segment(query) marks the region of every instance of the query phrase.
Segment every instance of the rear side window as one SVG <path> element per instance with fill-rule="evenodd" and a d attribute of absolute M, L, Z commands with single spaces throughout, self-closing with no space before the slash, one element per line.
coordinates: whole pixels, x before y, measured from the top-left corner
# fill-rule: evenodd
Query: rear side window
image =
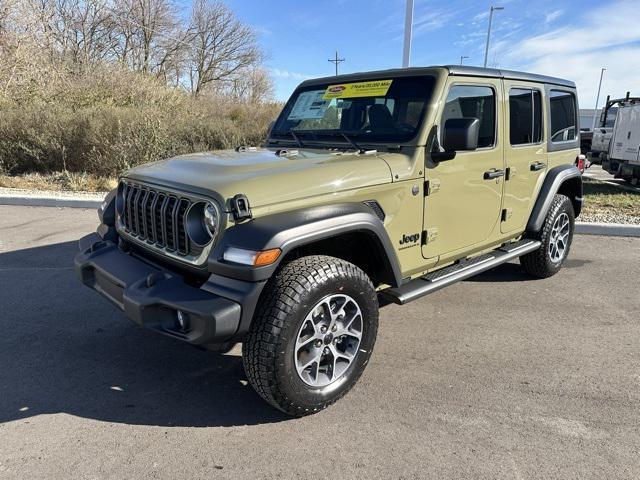
<path fill-rule="evenodd" d="M 550 113 L 551 141 L 555 142 L 572 141 L 576 139 L 577 131 L 577 126 L 576 103 L 574 93 L 556 90 L 551 90 L 550 95 Z"/>
<path fill-rule="evenodd" d="M 517 145 L 539 143 L 542 138 L 541 134 L 542 130 L 542 112 L 541 94 L 539 90 L 515 88 L 510 90 L 509 97 L 510 125 L 510 141 L 511 145 Z"/>
<path fill-rule="evenodd" d="M 494 90 L 486 86 L 465 86 L 460 85 L 451 87 L 445 105 L 440 125 L 444 126 L 447 120 L 454 118 L 475 118 L 479 119 L 480 123 L 478 143 L 478 148 L 489 147 L 495 145 L 496 115 L 496 103 Z"/>

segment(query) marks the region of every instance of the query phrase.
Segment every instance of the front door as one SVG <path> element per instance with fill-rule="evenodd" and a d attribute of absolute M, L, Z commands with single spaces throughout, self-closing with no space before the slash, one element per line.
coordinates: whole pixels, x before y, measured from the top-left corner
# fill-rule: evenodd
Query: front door
<path fill-rule="evenodd" d="M 536 197 L 545 176 L 547 165 L 547 156 L 544 138 L 543 118 L 544 92 L 538 87 L 522 82 L 504 80 L 506 117 L 505 153 L 506 171 L 503 201 L 503 220 L 501 224 L 501 232 L 506 233 L 524 228 L 529 218 Z"/>
<path fill-rule="evenodd" d="M 504 170 L 501 127 L 502 115 L 502 87 L 500 79 L 466 79 L 458 77 L 448 79 L 446 100 L 442 105 L 438 114 L 439 136 L 447 119 L 476 117 L 480 120 L 480 130 L 477 151 L 457 152 L 455 159 L 432 164 L 430 160 L 426 165 L 425 177 L 429 194 L 425 196 L 423 254 L 424 258 L 431 258 L 464 249 L 488 239 L 496 229 L 500 218 L 503 177 Z"/>

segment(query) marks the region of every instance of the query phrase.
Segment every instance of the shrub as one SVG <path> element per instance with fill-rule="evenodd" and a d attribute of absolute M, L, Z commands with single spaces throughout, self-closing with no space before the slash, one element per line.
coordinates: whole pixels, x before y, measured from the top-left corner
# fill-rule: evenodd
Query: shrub
<path fill-rule="evenodd" d="M 115 176 L 132 166 L 190 152 L 230 148 L 243 144 L 259 145 L 265 137 L 269 123 L 277 116 L 280 106 L 274 103 L 241 103 L 217 96 L 200 95 L 196 98 L 181 90 L 165 86 L 153 78 L 112 65 L 99 65 L 86 72 L 61 67 L 54 71 L 46 70 L 47 77 L 41 81 L 33 77 L 44 74 L 38 70 L 32 75 L 22 75 L 0 93 L 0 173 L 17 174 L 28 172 L 87 172 L 99 176 Z"/>

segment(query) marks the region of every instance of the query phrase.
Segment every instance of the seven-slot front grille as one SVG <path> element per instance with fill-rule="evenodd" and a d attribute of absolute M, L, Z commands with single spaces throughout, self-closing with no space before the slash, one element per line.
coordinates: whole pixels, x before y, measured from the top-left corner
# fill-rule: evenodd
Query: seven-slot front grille
<path fill-rule="evenodd" d="M 121 190 L 123 210 L 121 216 L 122 226 L 128 234 L 143 242 L 174 252 L 185 257 L 191 253 L 190 243 L 186 230 L 186 215 L 192 201 L 188 199 L 177 195 L 144 185 L 124 183 Z"/>

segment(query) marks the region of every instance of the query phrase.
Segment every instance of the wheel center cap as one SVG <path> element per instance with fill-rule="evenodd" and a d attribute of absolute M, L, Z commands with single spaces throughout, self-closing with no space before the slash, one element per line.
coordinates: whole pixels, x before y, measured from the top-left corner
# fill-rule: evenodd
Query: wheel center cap
<path fill-rule="evenodd" d="M 331 343 L 333 340 L 333 335 L 332 333 L 328 333 L 324 338 L 324 344 L 327 345 L 331 344 Z"/>

